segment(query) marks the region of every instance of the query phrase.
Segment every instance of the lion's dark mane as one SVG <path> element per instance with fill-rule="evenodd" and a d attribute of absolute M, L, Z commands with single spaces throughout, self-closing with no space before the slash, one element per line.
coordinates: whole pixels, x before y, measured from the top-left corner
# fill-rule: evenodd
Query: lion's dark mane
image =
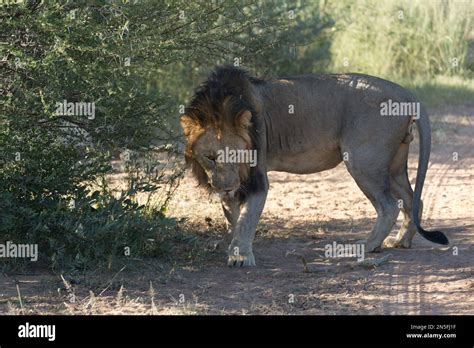
<path fill-rule="evenodd" d="M 252 93 L 252 85 L 264 84 L 265 80 L 252 77 L 244 70 L 231 66 L 223 66 L 215 69 L 203 83 L 197 88 L 190 104 L 186 109 L 185 113 L 204 127 L 211 125 L 215 126 L 225 123 L 233 126 L 236 117 L 244 110 L 250 111 L 252 115 L 250 127 L 248 131 L 251 141 L 251 149 L 257 150 L 257 159 L 259 158 L 261 145 L 262 121 L 257 115 L 258 106 Z M 264 190 L 266 183 L 265 176 L 257 166 L 250 168 L 249 175 L 237 193 L 240 201 L 245 201 L 248 195 Z M 210 189 L 207 175 L 199 163 L 191 155 L 185 155 L 186 161 L 200 185 Z"/>

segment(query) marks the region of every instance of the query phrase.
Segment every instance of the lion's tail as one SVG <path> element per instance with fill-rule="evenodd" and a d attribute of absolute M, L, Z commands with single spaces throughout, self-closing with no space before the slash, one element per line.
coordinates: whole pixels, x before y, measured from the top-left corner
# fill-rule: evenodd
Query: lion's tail
<path fill-rule="evenodd" d="M 416 120 L 419 137 L 420 146 L 418 167 L 412 209 L 413 221 L 419 233 L 426 239 L 432 242 L 445 245 L 450 244 L 448 239 L 441 231 L 427 231 L 422 228 L 420 224 L 419 212 L 421 196 L 425 178 L 426 176 L 430 154 L 431 146 L 431 131 L 427 113 L 423 106 L 421 106 L 419 118 Z"/>

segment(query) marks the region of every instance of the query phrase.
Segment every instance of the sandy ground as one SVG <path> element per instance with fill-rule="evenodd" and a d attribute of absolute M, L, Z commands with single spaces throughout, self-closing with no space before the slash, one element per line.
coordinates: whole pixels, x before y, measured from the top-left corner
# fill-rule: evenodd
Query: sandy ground
<path fill-rule="evenodd" d="M 324 245 L 334 243 L 352 243 L 366 237 L 374 224 L 375 211 L 347 172 L 343 164 L 327 172 L 301 176 L 284 173 L 270 173 L 270 189 L 264 213 L 258 228 L 254 248 L 257 266 L 253 268 L 237 269 L 227 268 L 224 252 L 200 250 L 189 254 L 191 259 L 174 262 L 153 262 L 108 275 L 77 277 L 69 290 L 57 275 L 0 276 L 0 313 L 54 313 L 77 314 L 89 313 L 108 314 L 385 314 L 474 314 L 474 287 L 473 276 L 474 254 L 474 184 L 474 106 L 464 106 L 431 112 L 433 145 L 431 160 L 423 196 L 425 207 L 422 223 L 426 229 L 438 229 L 445 232 L 451 243 L 448 247 L 433 244 L 416 235 L 411 249 L 385 249 L 379 254 L 367 254 L 368 258 L 380 258 L 390 254 L 388 262 L 373 268 L 345 267 L 353 258 L 324 258 Z M 189 176 L 184 179 L 169 209 L 173 216 L 187 219 L 185 225 L 196 230 L 202 246 L 224 232 L 224 219 L 217 197 L 209 196 L 195 188 L 195 183 Z M 416 173 L 418 145 L 416 139 L 411 149 L 409 169 L 413 186 Z M 327 272 L 305 272 L 301 258 L 286 255 L 290 250 L 303 256 L 311 270 L 330 266 Z M 20 306 L 15 279 L 23 301 Z M 393 237 L 401 221 L 401 216 L 392 233 Z"/>

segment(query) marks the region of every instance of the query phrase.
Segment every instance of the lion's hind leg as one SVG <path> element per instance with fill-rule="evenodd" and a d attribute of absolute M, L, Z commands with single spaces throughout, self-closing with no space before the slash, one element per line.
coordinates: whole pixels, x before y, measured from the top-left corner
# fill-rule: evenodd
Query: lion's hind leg
<path fill-rule="evenodd" d="M 389 234 L 398 217 L 399 211 L 396 200 L 390 189 L 389 173 L 383 163 L 379 166 L 369 166 L 363 165 L 364 161 L 359 161 L 354 157 L 346 162 L 347 168 L 359 187 L 371 202 L 376 210 L 377 214 L 377 218 L 376 223 L 365 243 L 365 252 L 375 252 L 380 250 L 383 242 Z"/>
<path fill-rule="evenodd" d="M 395 238 L 387 238 L 383 244 L 388 247 L 407 248 L 411 247 L 412 240 L 417 231 L 415 224 L 413 223 L 412 214 L 413 191 L 409 181 L 407 169 L 408 149 L 408 144 L 402 144 L 391 165 L 390 178 L 390 184 L 393 195 L 398 199 L 397 204 L 404 215 L 404 219 L 402 225 Z M 420 202 L 420 218 L 423 206 L 421 201 Z"/>

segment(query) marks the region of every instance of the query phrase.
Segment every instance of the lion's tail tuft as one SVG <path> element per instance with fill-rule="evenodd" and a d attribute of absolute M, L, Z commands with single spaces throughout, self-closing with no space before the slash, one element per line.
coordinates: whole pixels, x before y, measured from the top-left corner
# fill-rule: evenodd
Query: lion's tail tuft
<path fill-rule="evenodd" d="M 443 232 L 437 231 L 427 231 L 420 227 L 416 227 L 418 228 L 418 232 L 426 239 L 430 241 L 439 244 L 446 245 L 450 244 L 448 239 L 444 234 Z"/>

